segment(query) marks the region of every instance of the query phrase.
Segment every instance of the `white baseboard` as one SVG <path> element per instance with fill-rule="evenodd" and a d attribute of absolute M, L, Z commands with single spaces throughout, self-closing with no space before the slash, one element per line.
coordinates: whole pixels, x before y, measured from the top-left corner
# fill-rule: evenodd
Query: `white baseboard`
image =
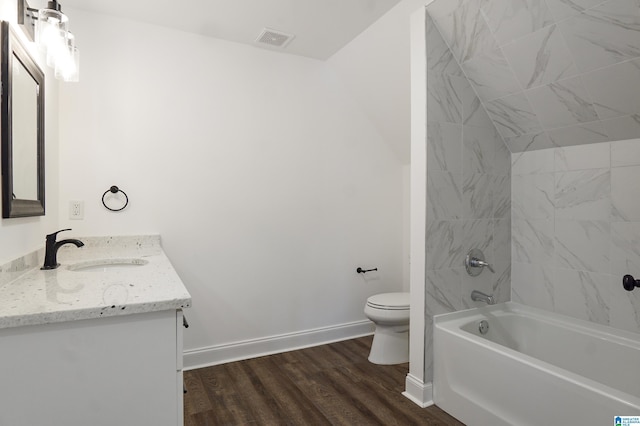
<path fill-rule="evenodd" d="M 201 348 L 184 351 L 184 370 L 188 370 L 242 360 L 314 346 L 373 334 L 375 326 L 371 321 L 363 320 L 355 322 L 285 334 Z"/>
<path fill-rule="evenodd" d="M 422 408 L 425 408 L 434 404 L 433 401 L 433 386 L 431 382 L 425 383 L 411 374 L 407 374 L 405 382 L 405 391 L 401 394 Z"/>

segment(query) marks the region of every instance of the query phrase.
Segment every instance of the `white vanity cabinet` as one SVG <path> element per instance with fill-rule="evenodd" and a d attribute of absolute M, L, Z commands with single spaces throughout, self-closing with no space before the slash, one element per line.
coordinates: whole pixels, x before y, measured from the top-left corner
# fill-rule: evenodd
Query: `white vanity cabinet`
<path fill-rule="evenodd" d="M 183 425 L 182 348 L 182 310 L 166 310 L 156 312 L 29 326 L 16 327 L 0 330 L 0 425 L 13 426 L 114 426 L 137 425 L 169 426 Z"/>
<path fill-rule="evenodd" d="M 51 270 L 42 270 L 34 262 L 38 253 L 34 252 L 0 267 L 0 426 L 174 426 L 183 424 L 182 354 L 183 350 L 183 308 L 191 307 L 191 297 L 161 247 L 159 235 L 146 236 L 100 237 L 81 238 L 86 246 L 67 250 L 63 246 L 58 253 L 61 267 Z M 86 267 L 100 264 L 99 269 Z"/>

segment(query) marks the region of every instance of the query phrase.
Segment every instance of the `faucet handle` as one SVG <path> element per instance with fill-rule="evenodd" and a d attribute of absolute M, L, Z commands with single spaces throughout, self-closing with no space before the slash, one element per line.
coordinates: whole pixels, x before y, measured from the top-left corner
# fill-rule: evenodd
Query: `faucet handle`
<path fill-rule="evenodd" d="M 484 267 L 487 267 L 492 273 L 496 273 L 495 272 L 491 265 L 485 261 L 484 255 L 481 250 L 477 249 L 471 249 L 468 253 L 465 259 L 464 264 L 468 274 L 475 277 L 481 273 Z"/>
<path fill-rule="evenodd" d="M 72 229 L 68 228 L 70 229 L 65 229 L 59 230 L 53 233 L 46 235 L 46 239 L 55 241 L 58 233 L 65 231 L 71 231 Z"/>
<path fill-rule="evenodd" d="M 469 261 L 469 265 L 473 267 L 487 267 L 492 273 L 496 273 L 495 272 L 491 265 L 485 261 L 472 257 Z"/>

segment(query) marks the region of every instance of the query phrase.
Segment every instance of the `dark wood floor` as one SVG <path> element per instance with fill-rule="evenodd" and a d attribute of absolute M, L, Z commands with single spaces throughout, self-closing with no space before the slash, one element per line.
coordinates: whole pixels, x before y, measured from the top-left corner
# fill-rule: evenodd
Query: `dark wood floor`
<path fill-rule="evenodd" d="M 373 365 L 367 361 L 371 336 L 316 347 L 190 371 L 184 373 L 185 384 L 188 391 L 184 398 L 185 426 L 226 425 L 409 425 L 463 425 L 434 405 L 423 410 L 402 395 L 409 364 L 390 366 Z"/>

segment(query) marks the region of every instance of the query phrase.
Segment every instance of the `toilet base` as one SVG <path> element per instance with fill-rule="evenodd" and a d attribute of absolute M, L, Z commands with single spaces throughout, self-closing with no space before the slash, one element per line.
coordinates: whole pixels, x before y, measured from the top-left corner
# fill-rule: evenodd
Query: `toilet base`
<path fill-rule="evenodd" d="M 409 329 L 408 325 L 402 326 L 385 326 L 377 325 L 376 328 L 370 353 L 368 360 L 372 363 L 382 365 L 387 365 L 400 364 L 409 362 Z"/>

